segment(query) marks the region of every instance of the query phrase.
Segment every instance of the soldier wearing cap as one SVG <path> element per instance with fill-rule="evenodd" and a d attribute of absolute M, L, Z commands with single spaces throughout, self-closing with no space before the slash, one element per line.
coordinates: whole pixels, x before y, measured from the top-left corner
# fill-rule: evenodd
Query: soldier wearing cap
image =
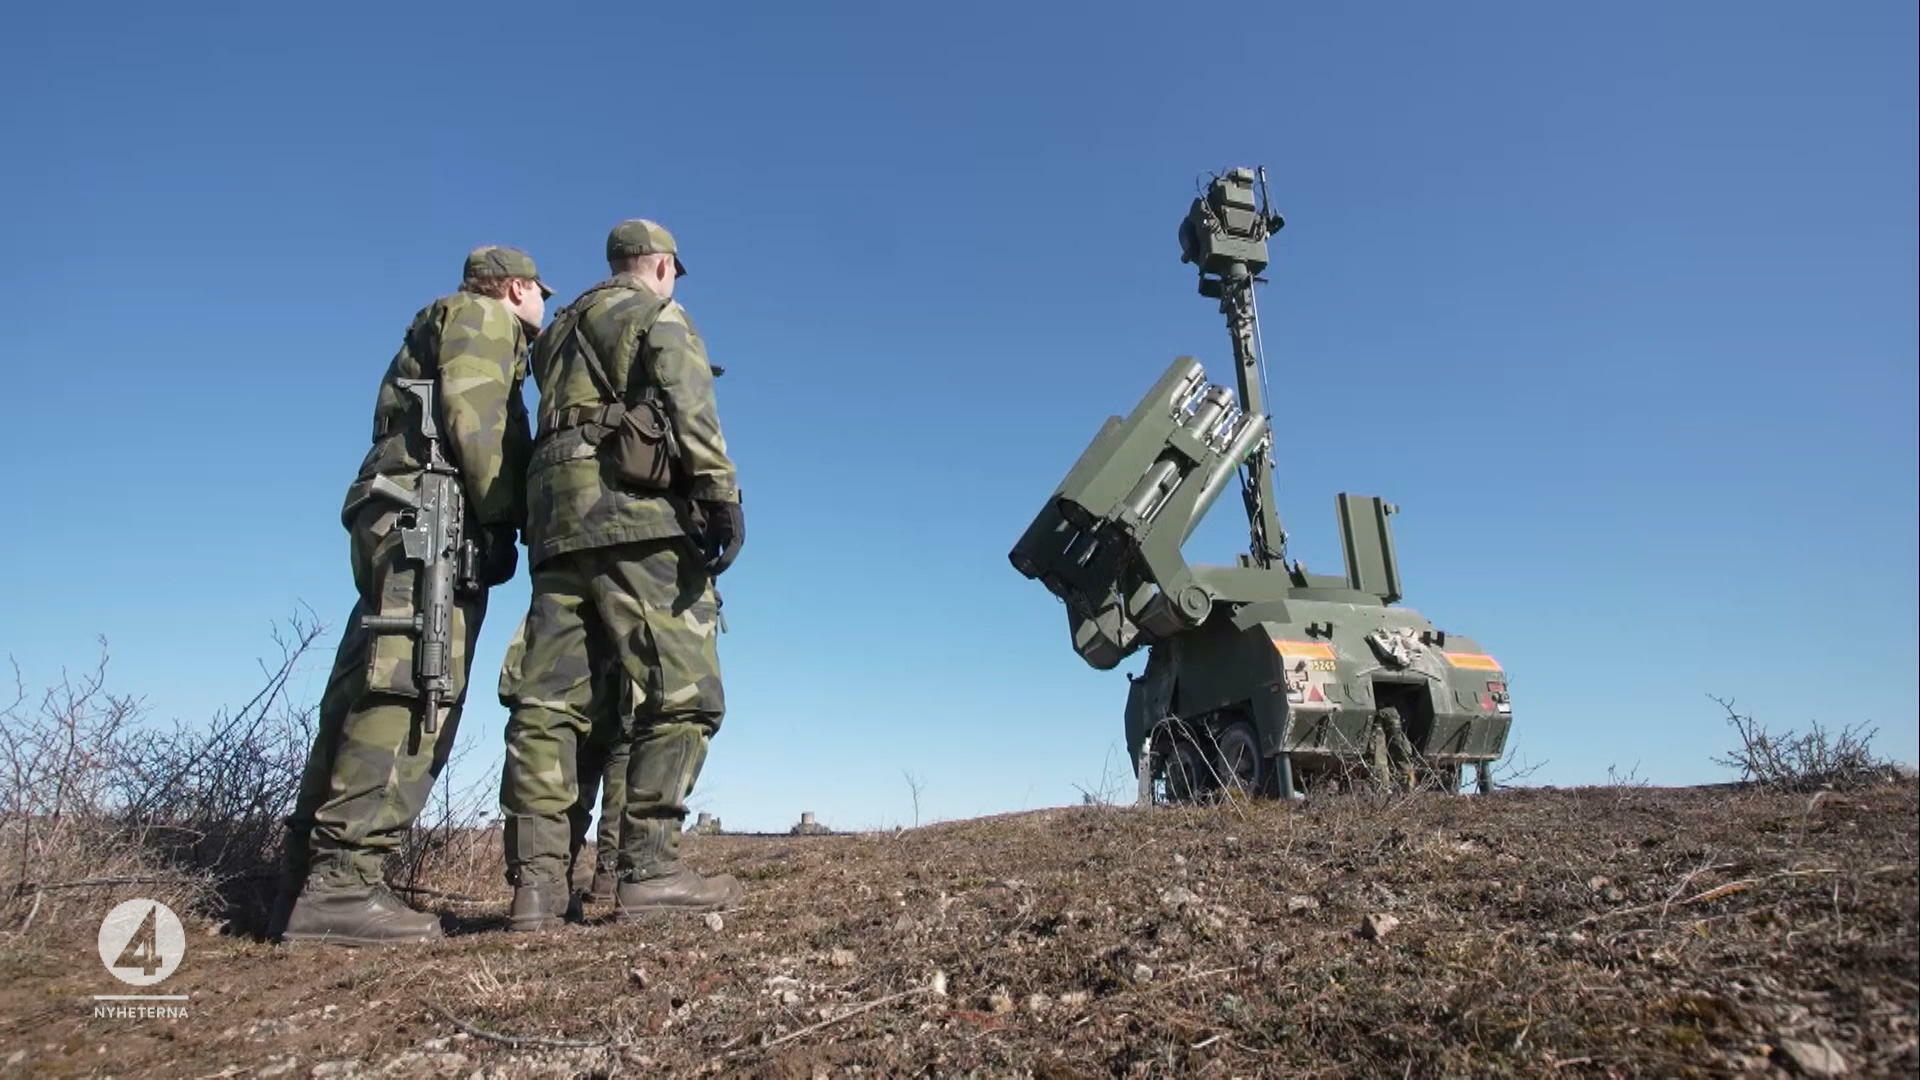
<path fill-rule="evenodd" d="M 424 465 L 416 399 L 398 386 L 401 379 L 435 379 L 445 451 L 460 473 L 468 519 L 465 535 L 476 542 L 481 583 L 488 587 L 511 579 L 517 560 L 515 533 L 525 520 L 524 476 L 532 442 L 522 393 L 528 343 L 537 332 L 549 291 L 528 254 L 513 248 L 486 246 L 468 254 L 460 288 L 417 312 L 379 386 L 369 449 L 342 506 L 357 596 L 320 707 L 318 728 L 289 827 L 283 892 L 273 928 L 284 940 L 370 945 L 439 937 L 439 919 L 404 905 L 383 884 L 382 865 L 423 807 L 455 739 L 471 656 L 486 608 L 486 592 L 455 595 L 449 662 L 453 704 L 433 734 L 422 730 L 411 635 L 370 632 L 359 627 L 362 615 L 410 616 L 416 608 L 415 565 L 404 556 L 396 526 L 402 508 L 372 494 L 376 476 L 413 491 Z"/>
<path fill-rule="evenodd" d="M 590 288 L 559 313 L 534 344 L 532 366 L 539 393 L 539 437 L 529 471 L 527 541 L 533 586 L 529 613 L 502 669 L 501 699 L 511 710 L 501 797 L 514 930 L 539 931 L 560 923 L 568 903 L 569 811 L 579 812 L 580 743 L 610 729 L 629 756 L 613 889 L 616 920 L 628 921 L 651 909 L 701 910 L 725 906 L 740 897 L 740 885 L 730 877 L 707 878 L 679 862 L 679 843 L 686 802 L 725 710 L 715 639 L 719 616 L 714 579 L 734 561 L 745 532 L 734 468 L 722 437 L 704 345 L 672 292 L 685 269 L 671 233 L 654 222 L 630 219 L 611 230 L 605 249 L 612 277 Z M 627 467 L 626 449 L 649 438 L 661 438 L 672 466 L 658 482 Z"/>

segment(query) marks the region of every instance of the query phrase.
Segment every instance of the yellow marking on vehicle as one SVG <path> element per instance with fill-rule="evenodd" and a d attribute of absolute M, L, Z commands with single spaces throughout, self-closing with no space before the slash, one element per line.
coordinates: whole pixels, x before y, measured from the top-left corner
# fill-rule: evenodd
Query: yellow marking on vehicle
<path fill-rule="evenodd" d="M 1275 639 L 1273 643 L 1278 652 L 1284 657 L 1291 659 L 1320 659 L 1331 660 L 1335 659 L 1335 653 L 1330 645 L 1318 642 L 1309 642 Z"/>
<path fill-rule="evenodd" d="M 1493 671 L 1500 671 L 1501 669 L 1496 660 L 1489 655 L 1464 653 L 1443 652 L 1443 655 L 1451 665 L 1458 668 Z"/>

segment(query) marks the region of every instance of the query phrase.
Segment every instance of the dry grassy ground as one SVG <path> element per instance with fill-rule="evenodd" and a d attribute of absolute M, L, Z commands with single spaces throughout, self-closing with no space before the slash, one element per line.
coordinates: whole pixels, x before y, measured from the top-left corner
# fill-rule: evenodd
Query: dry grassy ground
<path fill-rule="evenodd" d="M 485 902 L 442 902 L 461 933 L 429 948 L 289 951 L 190 925 L 188 957 L 164 989 L 192 995 L 186 1020 L 95 1020 L 91 995 L 124 991 L 102 971 L 87 921 L 52 919 L 0 941 L 0 1068 L 16 1073 L 211 1076 L 754 1074 L 778 1075 L 1671 1076 L 1807 1072 L 1842 1060 L 1849 1075 L 1915 1075 L 1920 979 L 1914 783 L 1814 797 L 1729 790 L 1517 790 L 1486 798 L 1340 796 L 1299 808 L 1240 804 L 1190 811 L 1075 808 L 945 824 L 888 836 L 696 838 L 689 858 L 747 880 L 748 903 L 716 921 L 688 915 L 631 927 L 592 925 L 529 939 L 500 932 L 507 893 L 495 877 L 463 884 Z"/>

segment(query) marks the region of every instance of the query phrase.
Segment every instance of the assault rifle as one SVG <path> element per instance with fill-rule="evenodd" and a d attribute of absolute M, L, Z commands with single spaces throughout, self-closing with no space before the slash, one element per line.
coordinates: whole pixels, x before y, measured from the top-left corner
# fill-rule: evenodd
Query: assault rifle
<path fill-rule="evenodd" d="M 456 590 L 469 591 L 479 588 L 475 546 L 464 537 L 464 493 L 458 471 L 445 457 L 438 425 L 437 387 L 434 379 L 401 379 L 398 388 L 418 398 L 420 430 L 426 449 L 426 462 L 415 491 L 409 492 L 385 476 L 373 477 L 371 493 L 407 508 L 400 525 L 404 556 L 417 564 L 414 613 L 410 616 L 362 616 L 359 627 L 377 633 L 405 633 L 415 637 L 414 676 L 425 705 L 422 731 L 436 733 L 441 709 L 450 696 L 451 620 Z"/>

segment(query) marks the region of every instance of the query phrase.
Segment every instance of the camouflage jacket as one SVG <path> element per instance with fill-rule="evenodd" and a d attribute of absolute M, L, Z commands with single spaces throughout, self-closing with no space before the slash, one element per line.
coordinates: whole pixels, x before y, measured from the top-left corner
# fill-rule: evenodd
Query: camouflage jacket
<path fill-rule="evenodd" d="M 524 525 L 526 508 L 524 478 L 531 447 L 528 415 L 520 391 L 526 375 L 527 329 L 504 301 L 461 291 L 436 300 L 416 315 L 379 386 L 372 444 L 347 495 L 341 517 L 348 525 L 368 498 L 372 477 L 384 474 L 411 491 L 423 467 L 426 450 L 413 414 L 417 399 L 398 388 L 397 380 L 438 376 L 443 450 L 461 473 L 470 521 L 484 525 Z"/>
<path fill-rule="evenodd" d="M 557 315 L 534 343 L 532 367 L 539 393 L 540 439 L 528 475 L 527 541 L 531 565 L 564 552 L 684 534 L 685 499 L 738 501 L 735 470 L 725 448 L 713 391 L 713 375 L 702 342 L 682 307 L 645 289 L 633 277 L 618 275 L 587 290 Z M 560 428 L 559 417 L 568 410 L 605 403 L 581 351 L 569 341 L 577 321 L 613 384 L 632 403 L 650 386 L 664 403 L 681 454 L 675 495 L 630 491 L 608 480 L 588 426 Z"/>

